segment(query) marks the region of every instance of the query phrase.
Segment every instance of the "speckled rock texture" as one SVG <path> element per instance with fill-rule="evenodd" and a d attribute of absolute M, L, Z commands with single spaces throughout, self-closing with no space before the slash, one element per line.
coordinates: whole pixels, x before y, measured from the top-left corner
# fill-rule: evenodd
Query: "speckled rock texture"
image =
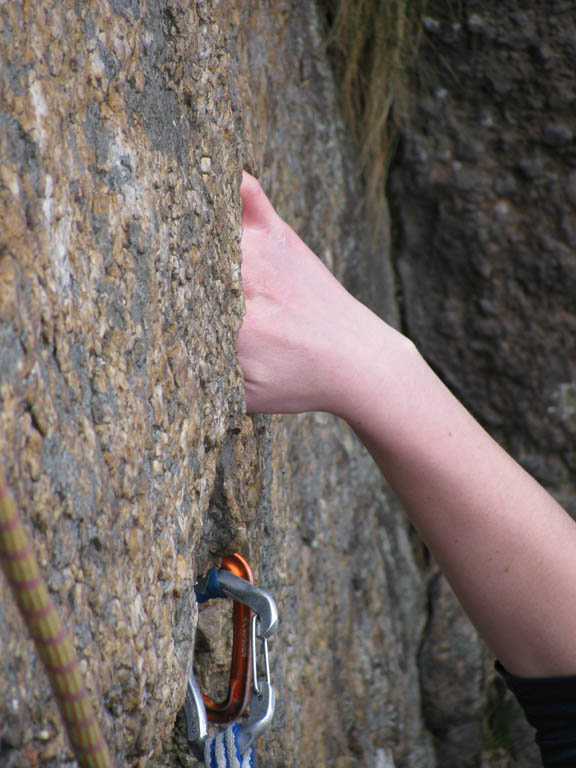
<path fill-rule="evenodd" d="M 274 726 L 257 747 L 261 766 L 434 768 L 436 760 L 422 714 L 417 655 L 427 616 L 427 593 L 408 526 L 373 465 L 345 425 L 330 416 L 246 418 L 241 379 L 234 354 L 243 308 L 239 279 L 240 173 L 243 166 L 259 174 L 276 205 L 344 282 L 391 321 L 397 320 L 387 242 L 375 242 L 357 213 L 359 190 L 354 158 L 344 134 L 313 4 L 275 0 L 197 0 L 43 0 L 1 4 L 0 19 L 0 453 L 6 475 L 30 532 L 53 597 L 73 633 L 98 713 L 118 766 L 193 765 L 173 727 L 184 698 L 198 613 L 193 596 L 193 581 L 222 555 L 238 550 L 250 558 L 260 583 L 277 597 L 282 622 L 271 652 L 279 699 Z M 73 766 L 51 692 L 2 578 L 0 590 L 0 767 Z M 198 675 L 211 686 L 222 657 L 220 641 L 199 635 Z"/>
<path fill-rule="evenodd" d="M 576 22 L 572 2 L 468 1 L 458 4 L 429 0 L 423 22 L 423 38 L 411 86 L 412 108 L 401 137 L 400 151 L 392 173 L 390 191 L 397 233 L 394 244 L 395 265 L 401 290 L 403 325 L 441 376 L 489 430 L 574 516 L 576 509 L 576 144 Z M 462 757 L 450 751 L 462 714 L 425 696 L 427 721 L 438 737 L 439 763 L 446 768 L 462 768 Z M 540 766 L 528 731 L 519 732 L 507 715 L 511 756 L 503 765 Z M 423 690 L 435 686 L 445 652 L 441 644 L 427 643 L 422 662 Z M 432 592 L 432 616 L 444 610 L 444 621 L 451 620 L 443 590 Z"/>
<path fill-rule="evenodd" d="M 182 702 L 195 613 L 191 590 L 220 447 L 232 428 L 242 434 L 242 387 L 235 360 L 235 340 L 242 313 L 238 266 L 239 207 L 238 203 L 239 145 L 228 80 L 231 58 L 213 10 L 207 4 L 115 2 L 11 3 L 2 7 L 2 111 L 0 115 L 1 274 L 0 417 L 1 455 L 13 490 L 29 526 L 52 593 L 74 633 L 108 738 L 120 764 L 142 761 L 166 739 L 172 715 Z M 57 712 L 2 581 L 0 633 L 1 642 L 0 765 L 65 764 L 65 749 Z M 229 546 L 245 546 L 246 530 L 240 509 L 236 520 L 229 514 Z"/>

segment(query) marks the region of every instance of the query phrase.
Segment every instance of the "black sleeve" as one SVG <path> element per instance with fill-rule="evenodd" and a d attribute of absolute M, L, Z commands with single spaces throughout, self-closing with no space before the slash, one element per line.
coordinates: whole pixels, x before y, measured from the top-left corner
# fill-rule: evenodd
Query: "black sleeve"
<path fill-rule="evenodd" d="M 509 689 L 513 692 L 523 709 L 528 721 L 537 731 L 536 742 L 540 749 L 545 768 L 576 768 L 576 676 L 539 678 L 520 678 L 508 673 L 498 661 L 495 668 L 504 678 Z"/>

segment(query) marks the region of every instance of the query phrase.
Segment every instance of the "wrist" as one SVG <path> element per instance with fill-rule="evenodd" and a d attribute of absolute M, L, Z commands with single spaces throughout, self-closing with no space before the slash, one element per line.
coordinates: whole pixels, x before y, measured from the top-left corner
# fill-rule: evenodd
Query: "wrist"
<path fill-rule="evenodd" d="M 379 404 L 383 403 L 393 407 L 392 403 L 399 405 L 398 398 L 402 399 L 403 384 L 413 377 L 415 370 L 423 361 L 413 342 L 386 323 L 357 301 L 356 309 L 342 324 L 337 343 L 332 346 L 327 356 L 328 364 L 326 374 L 327 410 L 344 419 L 356 430 L 363 432 L 373 420 L 376 408 L 380 412 Z"/>

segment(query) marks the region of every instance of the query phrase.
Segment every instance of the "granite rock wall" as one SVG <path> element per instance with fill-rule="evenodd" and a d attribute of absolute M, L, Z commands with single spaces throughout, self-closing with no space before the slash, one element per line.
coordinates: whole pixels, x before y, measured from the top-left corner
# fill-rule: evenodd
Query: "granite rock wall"
<path fill-rule="evenodd" d="M 420 50 L 413 86 L 413 105 L 391 186 L 399 229 L 395 260 L 404 293 L 405 326 L 453 388 L 525 467 L 574 513 L 576 423 L 574 406 L 576 345 L 576 192 L 576 78 L 573 65 L 576 52 L 576 26 L 572 6 L 564 2 L 475 2 L 469 0 L 458 7 L 430 1 L 424 21 L 425 43 Z"/>
<path fill-rule="evenodd" d="M 221 686 L 230 621 L 219 609 L 197 610 L 193 582 L 223 555 L 240 550 L 278 602 L 281 625 L 270 650 L 279 699 L 274 724 L 257 745 L 260 765 L 401 768 L 527 768 L 539 764 L 527 732 L 490 670 L 491 660 L 364 450 L 345 424 L 330 416 L 246 417 L 235 347 L 244 307 L 239 277 L 240 175 L 243 167 L 257 174 L 279 210 L 354 294 L 413 337 L 440 374 L 506 448 L 574 512 L 576 270 L 574 72 L 576 31 L 568 2 L 429 3 L 423 23 L 424 41 L 411 82 L 412 105 L 389 186 L 395 235 L 390 255 L 387 225 L 378 241 L 358 205 L 362 192 L 355 153 L 344 131 L 314 3 L 269 0 L 44 0 L 0 6 L 0 460 L 32 538 L 52 596 L 73 632 L 103 729 L 119 766 L 194 766 L 181 731 L 185 681 L 195 657 L 197 675 L 211 691 Z M 0 583 L 0 768 L 74 766 L 52 696 L 4 580 Z"/>
<path fill-rule="evenodd" d="M 371 461 L 344 424 L 329 416 L 246 418 L 241 378 L 234 353 L 243 307 L 239 278 L 240 174 L 243 166 L 258 174 L 279 209 L 344 282 L 392 322 L 396 321 L 393 277 L 385 242 L 376 243 L 356 211 L 360 190 L 354 157 L 342 127 L 313 3 L 221 0 L 45 0 L 4 4 L 0 10 L 0 457 L 54 598 L 73 633 L 106 736 L 119 766 L 192 764 L 173 732 L 192 662 L 197 613 L 193 581 L 222 555 L 239 550 L 251 560 L 260 583 L 277 597 L 282 622 L 271 653 L 279 701 L 274 725 L 257 747 L 262 764 L 281 767 L 311 765 L 434 768 L 436 761 L 421 709 L 418 653 L 427 615 L 427 586 L 416 563 L 410 530 Z M 0 766 L 73 766 L 51 693 L 5 584 L 0 579 Z M 219 642 L 206 643 L 196 671 L 210 684 L 218 673 Z"/>
<path fill-rule="evenodd" d="M 423 39 L 409 88 L 411 108 L 401 134 L 399 148 L 389 187 L 395 229 L 393 258 L 402 300 L 402 325 L 440 375 L 504 447 L 574 515 L 576 511 L 576 415 L 574 395 L 576 391 L 576 117 L 576 28 L 573 4 L 554 0 L 548 3 L 507 1 L 446 3 L 429 0 L 422 24 Z M 476 704 L 462 693 L 472 681 L 470 666 L 455 664 L 452 671 L 462 686 L 449 701 L 425 694 L 425 717 L 435 736 L 439 762 L 445 768 L 463 766 L 461 737 L 465 737 L 471 754 L 478 750 L 478 735 L 469 719 Z M 497 682 L 489 682 L 485 715 L 505 765 L 540 766 L 530 732 Z M 449 629 L 458 613 L 452 597 L 436 586 L 431 593 L 431 632 L 425 644 L 421 664 L 423 692 L 437 690 L 446 655 L 458 650 L 458 643 L 448 651 L 434 627 Z"/>

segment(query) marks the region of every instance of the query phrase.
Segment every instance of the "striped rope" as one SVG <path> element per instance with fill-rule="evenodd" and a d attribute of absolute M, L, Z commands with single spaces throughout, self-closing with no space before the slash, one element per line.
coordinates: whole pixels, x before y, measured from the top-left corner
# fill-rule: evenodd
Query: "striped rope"
<path fill-rule="evenodd" d="M 29 539 L 23 526 L 17 508 L 8 488 L 0 474 L 0 561 L 16 601 L 45 667 L 62 715 L 74 754 L 81 768 L 112 768 L 113 764 L 108 749 L 93 711 L 72 641 L 60 619 L 41 573 Z"/>
<path fill-rule="evenodd" d="M 204 752 L 204 761 L 206 768 L 253 768 L 254 764 L 254 747 L 252 746 L 241 755 L 238 739 L 241 731 L 241 725 L 237 723 L 228 727 L 215 736 L 208 737 L 205 743 Z"/>

